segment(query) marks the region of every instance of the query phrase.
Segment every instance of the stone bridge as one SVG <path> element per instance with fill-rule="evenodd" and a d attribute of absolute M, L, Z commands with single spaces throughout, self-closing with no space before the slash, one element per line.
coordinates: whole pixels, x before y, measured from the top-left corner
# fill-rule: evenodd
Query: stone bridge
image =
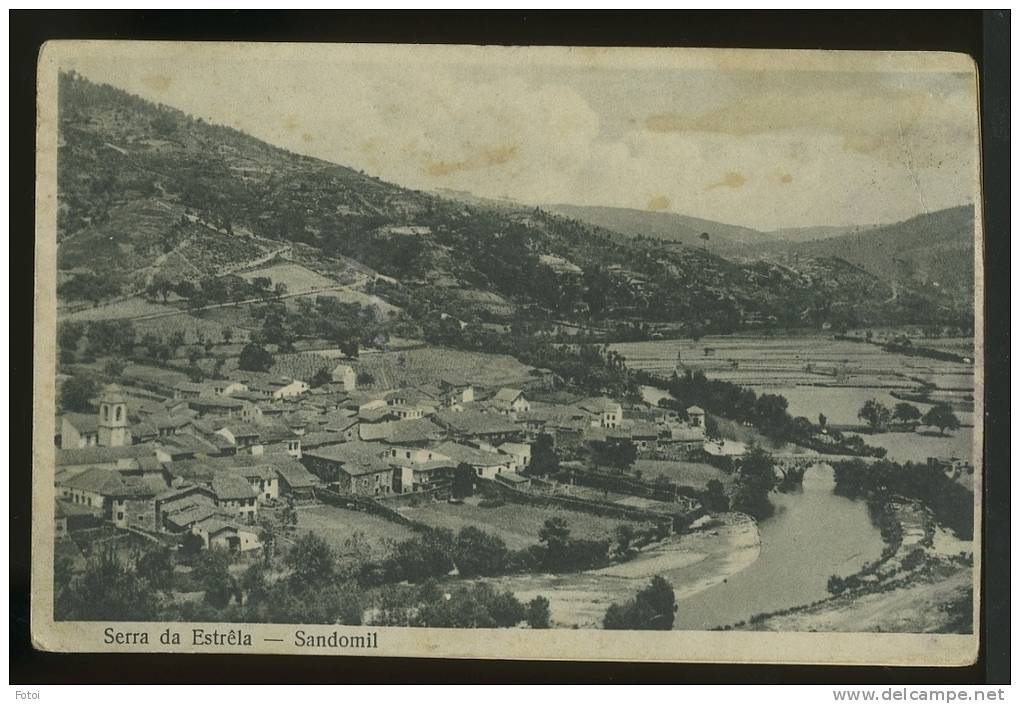
<path fill-rule="evenodd" d="M 772 455 L 775 464 L 783 473 L 793 470 L 805 470 L 809 467 L 818 464 L 828 464 L 858 460 L 868 464 L 874 463 L 879 458 L 847 455 L 810 454 L 804 453 L 780 453 Z"/>

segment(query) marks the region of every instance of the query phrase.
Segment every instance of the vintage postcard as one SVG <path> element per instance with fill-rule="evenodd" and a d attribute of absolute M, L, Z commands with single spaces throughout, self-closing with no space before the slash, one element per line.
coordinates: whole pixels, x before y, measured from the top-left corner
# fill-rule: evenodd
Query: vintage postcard
<path fill-rule="evenodd" d="M 963 666 L 976 659 L 982 474 L 982 263 L 977 75 L 971 59 L 955 54 L 748 50 L 67 41 L 44 46 L 39 72 L 32 626 L 36 647 L 58 651 L 326 654 L 465 658 Z"/>

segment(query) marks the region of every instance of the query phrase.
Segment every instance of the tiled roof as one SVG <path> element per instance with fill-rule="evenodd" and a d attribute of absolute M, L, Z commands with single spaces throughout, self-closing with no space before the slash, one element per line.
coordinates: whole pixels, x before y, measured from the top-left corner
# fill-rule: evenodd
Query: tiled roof
<path fill-rule="evenodd" d="M 577 407 L 588 412 L 600 414 L 606 412 L 616 412 L 620 407 L 619 403 L 607 397 L 595 397 L 597 398 L 584 399 L 576 404 Z"/>
<path fill-rule="evenodd" d="M 96 414 L 76 413 L 64 413 L 62 419 L 68 422 L 80 433 L 96 433 L 98 430 L 98 417 Z"/>
<path fill-rule="evenodd" d="M 262 464 L 251 466 L 240 466 L 235 470 L 242 476 L 249 479 L 254 478 L 265 480 L 271 480 L 276 478 L 276 473 L 273 467 L 267 464 Z"/>
<path fill-rule="evenodd" d="M 505 387 L 502 388 L 494 395 L 493 400 L 497 401 L 511 403 L 524 393 L 521 390 L 512 388 Z"/>
<path fill-rule="evenodd" d="M 444 442 L 435 447 L 436 452 L 448 457 L 455 462 L 468 464 L 474 466 L 490 466 L 507 464 L 508 457 L 495 453 L 452 442 Z"/>
<path fill-rule="evenodd" d="M 192 504 L 166 515 L 166 519 L 179 526 L 184 527 L 189 527 L 198 522 L 211 516 L 220 515 L 222 510 L 215 506 L 208 504 Z"/>
<path fill-rule="evenodd" d="M 391 470 L 389 466 L 381 456 L 383 449 L 380 444 L 357 441 L 336 445 L 326 446 L 307 452 L 304 456 L 317 458 L 340 464 L 346 473 L 353 476 Z"/>
<path fill-rule="evenodd" d="M 438 439 L 445 435 L 445 430 L 427 418 L 417 418 L 374 424 L 364 424 L 359 427 L 360 438 L 365 441 L 384 441 L 399 444 L 422 442 Z"/>
<path fill-rule="evenodd" d="M 225 470 L 216 472 L 213 477 L 212 484 L 212 488 L 218 499 L 223 500 L 246 499 L 255 497 L 254 491 L 244 477 L 236 471 Z"/>
<path fill-rule="evenodd" d="M 211 389 L 212 388 L 203 383 L 199 383 L 186 381 L 178 382 L 174 387 L 174 389 L 180 391 L 187 391 L 200 393 Z"/>
<path fill-rule="evenodd" d="M 155 455 L 155 444 L 145 444 L 131 445 L 116 447 L 96 447 L 61 449 L 56 450 L 55 461 L 56 466 L 97 464 L 101 464 L 113 462 L 124 459 L 130 459 Z"/>
<path fill-rule="evenodd" d="M 273 467 L 279 476 L 293 488 L 307 488 L 318 484 L 318 478 L 310 472 L 299 462 L 293 460 L 291 461 L 281 461 L 272 463 Z"/>
<path fill-rule="evenodd" d="M 115 470 L 92 467 L 62 483 L 63 487 L 82 490 L 113 497 L 152 496 L 156 493 L 148 486 L 134 478 L 125 478 Z"/>
<path fill-rule="evenodd" d="M 437 413 L 435 417 L 438 423 L 454 432 L 469 435 L 480 435 L 516 432 L 520 430 L 515 424 L 503 416 L 495 414 L 486 414 L 468 410 L 463 411 L 444 411 Z"/>

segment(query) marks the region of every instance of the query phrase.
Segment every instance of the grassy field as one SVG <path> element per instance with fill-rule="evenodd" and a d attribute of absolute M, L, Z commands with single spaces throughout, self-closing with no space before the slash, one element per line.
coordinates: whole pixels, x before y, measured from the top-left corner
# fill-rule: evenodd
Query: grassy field
<path fill-rule="evenodd" d="M 250 282 L 258 277 L 268 277 L 274 286 L 280 283 L 286 285 L 288 293 L 300 293 L 311 290 L 337 285 L 337 282 L 298 264 L 286 263 L 279 263 L 238 274 L 243 278 Z"/>
<path fill-rule="evenodd" d="M 523 384 L 535 378 L 529 374 L 531 368 L 508 356 L 460 351 L 441 348 L 425 348 L 398 352 L 389 352 L 362 355 L 353 365 L 358 372 L 367 371 L 375 378 L 374 389 L 391 389 L 409 385 L 434 384 L 447 375 L 485 386 L 511 386 Z"/>
<path fill-rule="evenodd" d="M 59 315 L 60 321 L 86 321 L 129 318 L 148 314 L 163 313 L 175 309 L 170 306 L 149 302 L 140 297 L 132 297 L 120 301 Z"/>
<path fill-rule="evenodd" d="M 327 541 L 335 550 L 342 551 L 346 540 L 358 531 L 362 533 L 379 557 L 386 554 L 390 542 L 406 540 L 414 536 L 414 532 L 405 526 L 365 512 L 345 509 L 327 505 L 299 506 L 297 533 L 313 532 Z"/>
<path fill-rule="evenodd" d="M 404 507 L 399 510 L 403 515 L 431 526 L 449 529 L 455 532 L 466 526 L 474 526 L 499 536 L 512 549 L 523 549 L 538 543 L 538 533 L 546 520 L 554 516 L 564 518 L 574 537 L 591 539 L 611 537 L 617 527 L 631 522 L 623 520 L 603 517 L 557 508 L 508 503 L 494 508 L 483 508 L 477 505 L 477 499 L 470 499 L 462 505 L 454 505 L 443 503 L 427 503 L 417 507 Z"/>
<path fill-rule="evenodd" d="M 733 482 L 734 476 L 705 463 L 680 461 L 666 461 L 637 459 L 631 469 L 642 472 L 642 479 L 649 481 L 653 480 L 657 477 L 663 476 L 672 481 L 699 489 L 704 489 L 710 480 L 717 479 L 725 485 Z"/>

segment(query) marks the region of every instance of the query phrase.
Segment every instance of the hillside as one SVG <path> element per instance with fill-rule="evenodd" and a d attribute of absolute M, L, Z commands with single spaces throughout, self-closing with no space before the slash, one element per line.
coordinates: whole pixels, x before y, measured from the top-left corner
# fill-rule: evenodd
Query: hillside
<path fill-rule="evenodd" d="M 194 302 L 252 298 L 256 267 L 280 272 L 273 262 L 294 261 L 312 271 L 306 289 L 321 288 L 322 279 L 365 291 L 401 308 L 418 323 L 445 313 L 467 322 L 494 323 L 527 319 L 536 331 L 556 321 L 610 328 L 650 323 L 693 332 L 727 332 L 749 325 L 891 324 L 917 314 L 916 306 L 904 307 L 886 282 L 829 255 L 785 261 L 734 261 L 699 240 L 690 247 L 683 234 L 709 232 L 712 242 L 752 240 L 762 234 L 750 230 L 669 215 L 646 219 L 674 232 L 674 244 L 620 235 L 621 221 L 596 225 L 540 209 L 447 194 L 443 197 L 390 184 L 349 168 L 287 152 L 233 129 L 215 125 L 72 74 L 61 75 L 60 116 L 58 255 L 64 304 L 74 292 L 102 285 L 101 299 L 142 295 L 151 303 L 167 304 L 166 286 L 156 299 L 152 282 L 168 282 L 174 294 Z M 933 308 L 922 316 L 943 315 Z"/>
<path fill-rule="evenodd" d="M 902 222 L 876 227 L 864 231 L 788 246 L 787 251 L 801 256 L 841 258 L 887 281 L 924 290 L 932 290 L 933 295 L 940 291 L 949 296 L 970 299 L 973 295 L 974 209 L 971 204 L 920 215 Z"/>
<path fill-rule="evenodd" d="M 542 207 L 548 211 L 634 237 L 649 237 L 694 247 L 726 247 L 739 244 L 752 244 L 773 239 L 767 234 L 753 229 L 672 213 L 622 208 L 557 204 Z M 708 234 L 708 241 L 702 238 L 703 233 Z"/>

